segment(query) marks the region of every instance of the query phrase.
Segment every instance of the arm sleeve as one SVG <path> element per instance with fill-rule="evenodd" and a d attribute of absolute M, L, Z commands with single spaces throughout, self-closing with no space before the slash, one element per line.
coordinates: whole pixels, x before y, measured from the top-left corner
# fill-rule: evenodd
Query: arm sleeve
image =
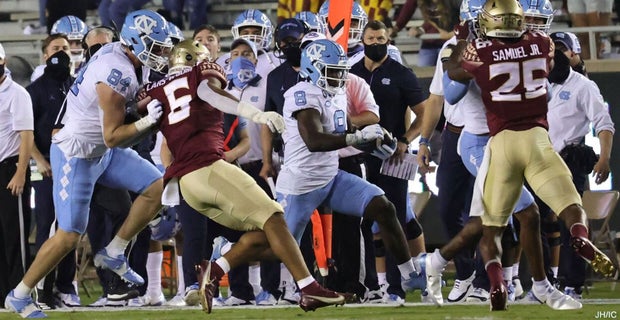
<path fill-rule="evenodd" d="M 443 77 L 444 97 L 446 101 L 450 104 L 454 105 L 464 97 L 467 93 L 469 86 L 470 85 L 466 84 L 452 80 L 448 77 L 448 73 L 444 71 Z"/>
<path fill-rule="evenodd" d="M 399 14 L 396 20 L 396 26 L 401 30 L 405 27 L 407 23 L 412 17 L 414 13 L 417 8 L 417 0 L 407 0 L 405 4 L 400 10 Z"/>

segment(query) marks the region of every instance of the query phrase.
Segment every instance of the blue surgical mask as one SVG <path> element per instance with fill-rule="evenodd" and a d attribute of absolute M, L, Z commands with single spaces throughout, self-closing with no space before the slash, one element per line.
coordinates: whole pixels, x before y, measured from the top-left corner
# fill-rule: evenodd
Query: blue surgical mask
<path fill-rule="evenodd" d="M 231 62 L 232 78 L 233 84 L 237 87 L 242 89 L 246 87 L 251 80 L 255 78 L 256 74 L 256 67 L 253 62 L 244 57 L 239 57 Z"/>

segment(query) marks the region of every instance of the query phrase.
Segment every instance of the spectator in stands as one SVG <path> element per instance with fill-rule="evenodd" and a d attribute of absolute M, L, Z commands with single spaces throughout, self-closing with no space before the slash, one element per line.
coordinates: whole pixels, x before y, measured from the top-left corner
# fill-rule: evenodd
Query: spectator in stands
<path fill-rule="evenodd" d="M 47 0 L 39 0 L 39 20 L 38 25 L 32 24 L 27 25 L 24 29 L 23 33 L 26 35 L 37 34 L 43 34 L 47 33 L 47 21 L 46 8 Z"/>
<path fill-rule="evenodd" d="M 571 18 L 572 27 L 581 27 L 604 26 L 611 25 L 611 15 L 613 3 L 611 0 L 567 0 L 567 8 Z M 582 45 L 582 58 L 586 60 L 591 59 L 590 52 L 589 38 L 588 33 L 578 33 L 579 40 Z M 603 57 L 603 51 L 606 44 L 601 41 L 600 31 L 595 33 L 597 48 L 596 53 L 598 58 Z"/>
<path fill-rule="evenodd" d="M 207 8 L 208 10 L 207 0 L 163 0 L 163 7 L 170 12 L 171 21 L 182 30 L 184 30 L 185 23 L 184 25 L 183 17 L 187 15 L 189 19 L 189 30 L 196 30 L 198 27 L 207 23 Z M 183 11 L 187 8 L 187 12 Z"/>
<path fill-rule="evenodd" d="M 102 25 L 118 30 L 122 27 L 125 17 L 129 12 L 140 9 L 150 1 L 148 0 L 101 0 L 98 10 Z M 85 2 L 84 0 L 79 2 Z"/>
<path fill-rule="evenodd" d="M 54 34 L 47 37 L 43 43 L 46 66 L 42 75 L 26 88 L 31 96 L 35 125 L 32 157 L 36 162 L 38 172 L 43 176 L 42 180 L 32 182 L 35 192 L 35 215 L 37 230 L 35 248 L 38 250 L 42 244 L 56 228 L 54 224 L 56 217 L 53 203 L 52 184 L 52 175 L 50 163 L 50 146 L 53 126 L 73 80 L 70 74 L 70 58 L 69 42 L 65 34 Z M 76 254 L 74 249 L 61 260 L 55 272 L 48 274 L 43 282 L 38 284 L 37 289 L 39 305 L 43 308 L 49 308 L 53 309 L 57 306 L 52 292 L 58 292 L 60 302 L 65 306 L 70 307 L 80 306 L 80 299 L 74 287 L 73 282 L 76 272 Z"/>
<path fill-rule="evenodd" d="M 443 0 L 423 0 L 420 5 L 424 21 L 422 25 L 409 30 L 409 36 L 419 37 L 425 34 L 438 34 L 440 39 L 422 39 L 421 46 L 418 55 L 418 66 L 434 66 L 437 60 L 441 47 L 445 41 L 452 37 L 453 34 L 452 30 L 459 20 L 458 12 L 458 7 L 453 7 Z"/>
<path fill-rule="evenodd" d="M 46 6 L 47 16 L 47 33 L 51 34 L 52 27 L 55 22 L 61 18 L 65 16 L 71 15 L 76 17 L 83 21 L 87 20 L 86 19 L 86 14 L 88 3 L 88 1 L 77 1 L 55 0 L 47 0 Z M 122 26 L 122 20 L 121 23 Z"/>
<path fill-rule="evenodd" d="M 324 0 L 278 0 L 277 15 L 277 24 L 279 24 L 285 19 L 294 18 L 296 14 L 297 14 L 303 11 L 308 11 L 316 13 Z"/>
<path fill-rule="evenodd" d="M 364 10 L 368 15 L 369 21 L 376 20 L 386 23 L 386 18 L 388 18 L 388 14 L 393 6 L 393 0 L 368 0 L 364 1 L 359 1 Z"/>
<path fill-rule="evenodd" d="M 32 106 L 31 100 L 26 89 L 13 81 L 6 73 L 6 66 L 7 56 L 3 47 L 0 43 L 0 168 L 0 204 L 0 268 L 0 299 L 7 297 L 11 288 L 18 284 L 30 262 L 30 250 L 27 242 L 31 219 L 30 198 L 30 169 L 29 164 L 33 143 L 33 132 L 34 126 Z"/>

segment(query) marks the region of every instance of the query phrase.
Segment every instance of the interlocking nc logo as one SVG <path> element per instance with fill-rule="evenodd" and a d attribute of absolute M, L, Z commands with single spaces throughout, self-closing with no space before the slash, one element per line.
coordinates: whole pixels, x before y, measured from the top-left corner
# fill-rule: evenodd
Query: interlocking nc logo
<path fill-rule="evenodd" d="M 247 82 L 251 80 L 254 76 L 254 71 L 249 69 L 242 69 L 238 71 L 237 77 L 238 79 L 243 82 Z"/>
<path fill-rule="evenodd" d="M 307 54 L 311 60 L 319 60 L 322 56 L 322 51 L 323 53 L 326 49 L 325 45 L 314 43 L 316 44 L 311 44 L 306 50 Z"/>
<path fill-rule="evenodd" d="M 134 24 L 136 28 L 136 30 L 140 32 L 141 33 L 150 34 L 154 31 L 153 30 L 157 25 L 157 21 L 154 19 L 148 16 L 144 15 L 140 15 L 134 19 Z"/>

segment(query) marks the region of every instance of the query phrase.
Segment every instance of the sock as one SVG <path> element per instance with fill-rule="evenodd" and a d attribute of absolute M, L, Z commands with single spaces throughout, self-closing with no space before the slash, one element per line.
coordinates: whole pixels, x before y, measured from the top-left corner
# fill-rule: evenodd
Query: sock
<path fill-rule="evenodd" d="M 537 296 L 540 296 L 546 294 L 552 287 L 551 283 L 549 282 L 547 278 L 543 279 L 545 280 L 537 281 L 533 280 L 533 282 L 532 289 Z"/>
<path fill-rule="evenodd" d="M 427 256 L 428 259 L 430 259 L 431 265 L 435 270 L 439 271 L 443 271 L 448 263 L 448 262 L 441 254 L 438 248 L 434 252 Z"/>
<path fill-rule="evenodd" d="M 19 299 L 24 299 L 30 297 L 33 288 L 28 287 L 22 280 L 16 287 L 13 291 L 14 292 L 14 296 Z"/>
<path fill-rule="evenodd" d="M 491 289 L 500 287 L 503 283 L 503 274 L 501 262 L 500 262 L 496 259 L 494 259 L 490 261 L 485 265 L 485 268 L 487 272 L 491 287 Z"/>
<path fill-rule="evenodd" d="M 256 264 L 258 265 L 253 265 L 249 266 L 249 273 L 248 277 L 249 282 L 253 287 L 256 286 L 260 286 L 261 277 L 260 274 L 260 264 Z"/>
<path fill-rule="evenodd" d="M 378 283 L 380 286 L 386 284 L 387 284 L 386 273 L 387 272 L 378 272 L 377 275 L 378 279 Z"/>
<path fill-rule="evenodd" d="M 513 278 L 518 278 L 519 276 L 519 270 L 520 262 L 515 262 L 517 263 L 513 264 L 512 270 L 513 276 Z"/>
<path fill-rule="evenodd" d="M 512 267 L 513 266 L 503 267 L 503 276 L 505 281 L 512 281 L 513 272 Z"/>
<path fill-rule="evenodd" d="M 221 255 L 224 255 L 231 250 L 231 248 L 234 243 L 230 242 L 228 242 L 222 246 L 221 251 Z"/>
<path fill-rule="evenodd" d="M 112 240 L 106 247 L 107 254 L 113 257 L 117 256 L 124 255 L 126 249 L 129 243 L 129 240 L 127 240 L 121 239 L 117 234 Z"/>
<path fill-rule="evenodd" d="M 157 251 L 148 253 L 146 268 L 148 278 L 148 282 L 147 291 L 151 297 L 159 297 L 162 291 L 161 282 L 161 274 L 163 258 L 163 251 Z"/>
<path fill-rule="evenodd" d="M 176 256 L 177 268 L 177 284 L 178 282 L 177 290 L 177 294 L 181 294 L 185 292 L 185 287 L 184 276 L 183 267 L 182 256 Z"/>
<path fill-rule="evenodd" d="M 211 264 L 211 275 L 212 279 L 215 279 L 219 281 L 225 274 L 229 272 L 231 268 L 228 262 L 225 257 L 221 257 L 214 261 L 216 262 Z"/>
<path fill-rule="evenodd" d="M 315 280 L 310 274 L 309 276 L 305 278 L 298 281 L 297 282 L 298 287 L 302 290 L 310 285 L 314 283 L 317 283 L 318 286 L 318 284 Z"/>
<path fill-rule="evenodd" d="M 580 223 L 574 223 L 570 228 L 570 235 L 573 237 L 579 237 L 587 239 L 588 237 L 588 230 L 586 226 L 584 224 Z"/>
<path fill-rule="evenodd" d="M 400 270 L 401 276 L 402 278 L 406 280 L 411 278 L 410 274 L 415 271 L 415 268 L 413 263 L 413 259 L 409 259 L 409 260 L 403 263 L 398 265 L 398 269 Z"/>
<path fill-rule="evenodd" d="M 288 286 L 292 286 L 294 283 L 293 277 L 292 276 L 288 269 L 282 264 L 281 263 L 280 278 L 280 287 L 283 288 Z"/>
<path fill-rule="evenodd" d="M 571 241 L 577 254 L 585 259 L 590 263 L 595 257 L 595 250 L 591 244 L 589 245 L 581 245 L 584 241 L 580 239 L 588 239 L 588 230 L 586 226 L 581 223 L 575 223 L 570 227 Z"/>
<path fill-rule="evenodd" d="M 557 280 L 559 267 L 557 266 L 554 267 L 550 267 L 551 270 L 553 274 L 554 278 L 556 278 Z"/>

